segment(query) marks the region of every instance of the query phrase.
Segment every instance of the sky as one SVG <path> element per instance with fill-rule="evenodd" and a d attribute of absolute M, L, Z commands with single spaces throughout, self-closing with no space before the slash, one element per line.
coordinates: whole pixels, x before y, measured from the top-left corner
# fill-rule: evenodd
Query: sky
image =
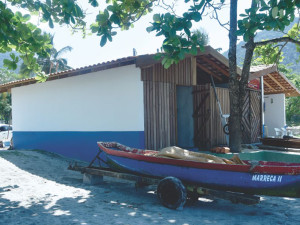
<path fill-rule="evenodd" d="M 161 8 L 145 16 L 134 25 L 134 27 L 127 31 L 118 30 L 118 34 L 114 37 L 112 42 L 108 42 L 104 47 L 100 47 L 100 37 L 94 34 L 82 39 L 82 33 L 72 34 L 70 30 L 67 26 L 60 26 L 56 24 L 54 28 L 50 29 L 47 24 L 42 24 L 41 28 L 55 35 L 54 42 L 54 47 L 58 50 L 66 46 L 70 46 L 74 49 L 62 57 L 68 58 L 68 63 L 71 67 L 76 68 L 99 63 L 133 55 L 133 48 L 135 48 L 138 55 L 155 53 L 161 47 L 163 39 L 162 37 L 156 37 L 154 32 L 148 33 L 146 30 L 152 20 L 153 14 L 159 12 L 164 12 Z M 202 21 L 193 24 L 193 29 L 203 28 L 208 33 L 209 37 L 209 44 L 214 48 L 222 48 L 222 52 L 227 50 L 229 45 L 228 31 L 220 26 L 216 20 L 212 19 L 207 16 Z M 100 9 L 105 7 L 94 8 L 89 5 L 86 0 L 79 0 L 80 5 L 87 10 L 88 15 L 86 19 L 87 23 L 92 23 Z M 245 8 L 249 8 L 251 1 L 245 0 L 240 0 L 238 4 L 238 14 L 243 13 Z M 218 15 L 222 22 L 226 22 L 229 21 L 229 5 Z M 177 0 L 176 8 L 176 12 L 180 14 L 185 11 L 186 5 L 183 0 Z M 104 0 L 99 0 L 99 3 L 104 2 Z"/>

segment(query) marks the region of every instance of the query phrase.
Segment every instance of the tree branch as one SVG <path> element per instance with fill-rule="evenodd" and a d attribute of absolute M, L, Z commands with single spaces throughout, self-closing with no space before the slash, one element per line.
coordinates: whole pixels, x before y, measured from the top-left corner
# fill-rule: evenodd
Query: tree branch
<path fill-rule="evenodd" d="M 225 27 L 229 25 L 229 22 L 222 23 L 219 18 L 218 14 L 218 10 L 220 10 L 222 5 L 221 5 L 217 7 L 210 3 L 208 3 L 209 6 L 213 8 L 212 18 L 215 19 L 216 19 L 220 26 L 224 28 L 228 31 L 229 31 L 229 28 Z"/>
<path fill-rule="evenodd" d="M 268 40 L 257 42 L 254 43 L 255 46 L 260 46 L 273 43 L 284 42 L 290 42 L 295 44 L 300 45 L 300 41 L 293 39 L 289 37 L 282 37 L 280 38 L 276 38 Z"/>

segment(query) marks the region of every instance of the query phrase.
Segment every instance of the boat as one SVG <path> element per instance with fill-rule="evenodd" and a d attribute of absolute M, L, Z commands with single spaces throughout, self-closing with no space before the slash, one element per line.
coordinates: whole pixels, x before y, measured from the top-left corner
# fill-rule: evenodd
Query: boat
<path fill-rule="evenodd" d="M 158 151 L 137 149 L 128 147 L 115 142 L 98 142 L 99 150 L 98 156 L 109 168 L 115 171 L 162 179 L 166 177 L 175 177 L 181 180 L 183 184 L 190 185 L 195 185 L 201 187 L 225 191 L 238 192 L 253 195 L 262 195 L 288 197 L 300 197 L 300 163 L 266 162 L 268 161 L 252 161 L 242 160 L 242 164 L 234 164 L 212 163 L 193 161 L 173 158 L 157 157 Z"/>
<path fill-rule="evenodd" d="M 260 139 L 263 145 L 274 146 L 278 147 L 291 148 L 295 148 L 300 149 L 300 139 L 298 138 L 292 138 L 289 137 L 285 138 L 262 138 Z"/>

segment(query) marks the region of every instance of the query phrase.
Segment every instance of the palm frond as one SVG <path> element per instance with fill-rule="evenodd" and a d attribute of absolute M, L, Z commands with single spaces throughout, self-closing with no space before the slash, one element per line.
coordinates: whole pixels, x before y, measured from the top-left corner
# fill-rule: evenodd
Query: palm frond
<path fill-rule="evenodd" d="M 67 47 L 64 47 L 58 51 L 57 51 L 55 55 L 54 53 L 54 57 L 55 59 L 60 57 L 62 55 L 66 53 L 67 52 L 69 52 L 73 50 L 74 49 L 70 46 L 65 46 Z"/>

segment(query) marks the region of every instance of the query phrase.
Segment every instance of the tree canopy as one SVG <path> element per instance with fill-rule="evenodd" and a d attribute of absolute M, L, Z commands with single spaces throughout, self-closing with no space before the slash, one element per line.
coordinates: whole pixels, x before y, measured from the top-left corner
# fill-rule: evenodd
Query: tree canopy
<path fill-rule="evenodd" d="M 106 4 L 106 8 L 97 15 L 93 24 L 89 27 L 92 33 L 100 36 L 100 45 L 103 46 L 117 34 L 118 29 L 125 30 L 129 29 L 143 16 L 151 12 L 156 8 L 164 8 L 167 12 L 153 15 L 153 21 L 149 27 L 147 27 L 147 31 L 156 33 L 156 36 L 164 36 L 162 47 L 165 55 L 159 55 L 158 58 L 164 57 L 163 63 L 166 68 L 184 58 L 186 54 L 197 54 L 197 48 L 203 49 L 203 43 L 201 43 L 195 34 L 191 32 L 193 24 L 201 22 L 202 18 L 208 14 L 219 21 L 220 25 L 228 28 L 228 22 L 222 23 L 217 13 L 224 8 L 225 0 L 185 0 L 184 3 L 188 6 L 188 10 L 181 15 L 176 15 L 176 0 L 171 1 L 149 0 L 109 0 L 103 1 L 89 0 L 91 7 L 98 7 L 99 3 Z M 15 69 L 20 57 L 29 68 L 37 71 L 39 69 L 35 55 L 43 57 L 49 54 L 47 50 L 51 48 L 51 43 L 49 35 L 42 32 L 37 26 L 30 22 L 31 15 L 40 17 L 42 22 L 47 22 L 52 29 L 56 24 L 66 24 L 75 29 L 80 29 L 86 33 L 86 28 L 85 13 L 76 0 L 48 0 L 44 1 L 24 0 L 8 0 L 6 1 L 0 1 L 0 20 L 1 24 L 0 33 L 0 52 L 8 52 L 14 49 L 21 54 L 17 57 L 13 53 L 10 60 L 5 60 L 5 66 L 11 69 Z M 253 7 L 246 9 L 238 23 L 238 30 L 236 34 L 242 36 L 246 43 L 258 30 L 282 30 L 294 20 L 295 16 L 295 11 L 300 5 L 300 0 L 255 0 Z M 19 7 L 27 10 L 29 14 L 23 14 L 17 11 Z"/>
<path fill-rule="evenodd" d="M 39 1 L 29 0 L 7 0 L 5 1 L 0 1 L 0 53 L 10 52 L 10 51 L 14 50 L 20 54 L 17 56 L 12 53 L 9 59 L 4 59 L 4 65 L 9 69 L 16 69 L 18 63 L 21 58 L 26 66 L 30 69 L 37 72 L 41 70 L 37 61 L 37 57 L 46 57 L 50 54 L 48 50 L 52 48 L 50 35 L 42 32 L 42 30 L 32 23 L 30 22 L 31 16 L 41 16 L 41 21 L 49 23 L 49 27 L 53 28 L 55 23 L 62 24 L 73 24 L 75 28 L 81 27 L 84 30 L 85 25 L 83 12 L 75 0 L 62 0 L 64 1 L 54 0 Z M 28 14 L 23 14 L 17 10 L 21 8 L 28 12 Z"/>
<path fill-rule="evenodd" d="M 279 38 L 255 42 L 254 38 L 257 32 L 261 30 L 283 31 L 293 21 L 299 12 L 300 0 L 253 0 L 250 8 L 240 15 L 242 19 L 237 19 L 237 0 L 230 0 L 230 23 L 221 21 L 218 14 L 228 4 L 223 0 L 183 0 L 187 10 L 181 14 L 177 14 L 176 7 L 178 7 L 176 0 L 169 1 L 159 0 L 106 0 L 105 8 L 96 16 L 95 21 L 89 28 L 92 33 L 100 37 L 100 45 L 104 46 L 108 41 L 112 41 L 119 29 L 127 30 L 133 27 L 135 22 L 145 15 L 151 12 L 156 8 L 163 8 L 165 13 L 154 13 L 151 25 L 146 28 L 148 32 L 154 32 L 158 36 L 164 36 L 162 47 L 163 52 L 156 55 L 156 59 L 160 59 L 165 68 L 183 59 L 187 55 L 195 55 L 204 49 L 204 45 L 191 30 L 194 24 L 200 24 L 204 16 L 209 15 L 218 21 L 221 26 L 229 30 L 229 68 L 230 76 L 229 80 L 230 96 L 230 145 L 234 151 L 239 151 L 241 140 L 241 121 L 243 100 L 248 82 L 250 67 L 253 55 L 254 49 L 263 46 L 261 52 L 271 48 L 271 44 L 291 42 L 300 45 L 299 26 L 295 27 L 292 31 Z M 31 15 L 13 11 L 11 7 L 20 7 L 25 9 L 32 15 L 40 16 L 44 22 L 48 23 L 52 29 L 55 23 L 60 24 L 67 24 L 75 30 L 80 29 L 85 33 L 86 29 L 85 15 L 83 11 L 75 0 L 47 0 L 43 1 L 25 0 L 8 0 L 4 2 L 0 0 L 0 52 L 16 50 L 27 66 L 36 70 L 40 70 L 35 55 L 43 57 L 49 54 L 51 47 L 49 35 L 45 34 L 36 26 L 30 22 Z M 246 52 L 241 76 L 237 75 L 236 51 L 237 36 L 241 36 L 246 43 L 245 46 Z M 5 60 L 5 65 L 9 68 L 15 68 L 19 60 L 19 56 L 11 54 L 11 60 Z M 97 7 L 100 1 L 94 0 L 89 0 L 91 7 Z"/>

